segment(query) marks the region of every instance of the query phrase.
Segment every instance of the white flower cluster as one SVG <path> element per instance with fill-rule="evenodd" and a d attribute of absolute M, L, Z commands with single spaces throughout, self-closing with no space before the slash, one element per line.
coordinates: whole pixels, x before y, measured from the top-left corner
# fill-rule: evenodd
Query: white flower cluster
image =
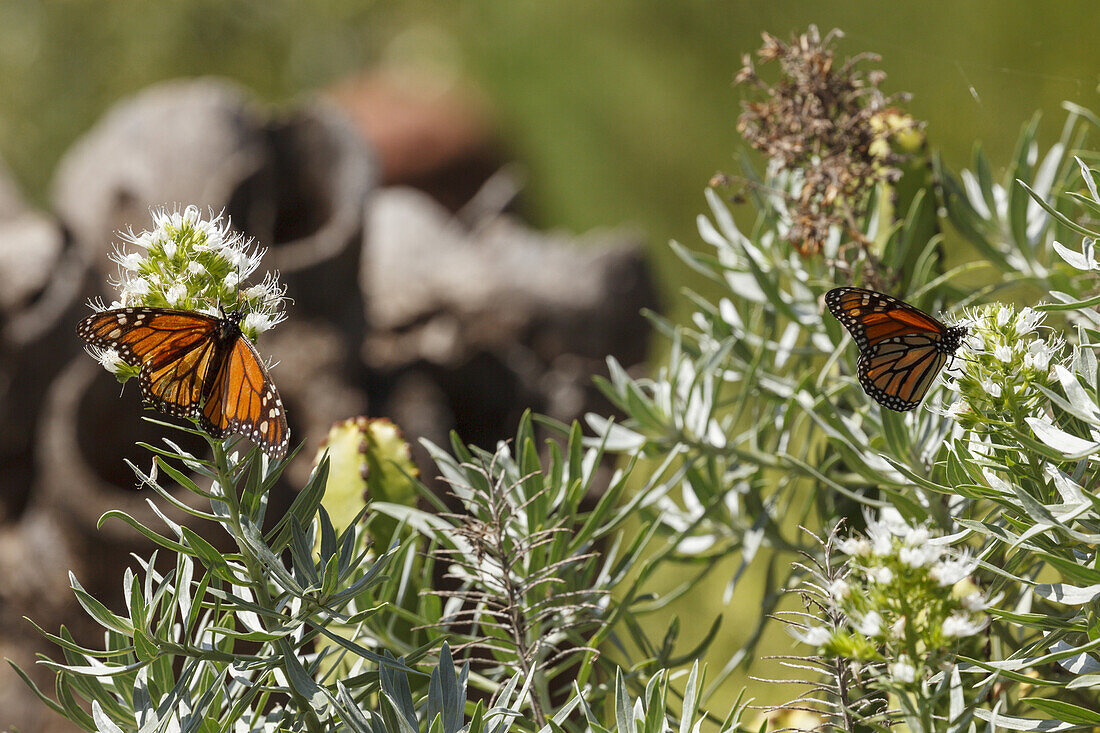
<path fill-rule="evenodd" d="M 835 548 L 849 557 L 843 573 L 823 584 L 830 605 L 840 612 L 844 622 L 836 629 L 810 625 L 797 629 L 795 638 L 832 654 L 859 660 L 882 662 L 892 684 L 905 686 L 934 672 L 936 658 L 952 654 L 960 640 L 977 635 L 989 623 L 985 610 L 991 605 L 971 578 L 979 563 L 966 549 L 958 552 L 926 525 L 909 525 L 896 510 L 886 509 L 877 517 L 868 517 L 866 534 L 838 540 Z"/>
<path fill-rule="evenodd" d="M 276 274 L 268 273 L 260 283 L 245 287 L 243 283 L 259 268 L 265 250 L 255 245 L 252 240 L 234 231 L 228 218 L 210 211 L 205 217 L 197 207 L 189 206 L 183 209 L 153 210 L 154 228 L 136 234 L 131 230 L 121 234 L 122 243 L 109 258 L 118 265 L 119 277 L 113 284 L 119 290 L 119 298 L 111 304 L 112 308 L 142 306 L 178 308 L 220 315 L 221 310 L 246 312 L 241 327 L 251 338 L 284 320 L 285 287 L 280 284 Z"/>
<path fill-rule="evenodd" d="M 1010 305 L 995 305 L 968 310 L 965 317 L 970 332 L 958 356 L 962 361 L 961 374 L 947 385 L 961 397 L 948 408 L 948 414 L 969 427 L 987 417 L 1008 414 L 1028 415 L 1034 412 L 1042 396 L 1036 385 L 1049 386 L 1055 381 L 1051 375 L 1052 363 L 1062 355 L 1065 346 L 1058 337 L 1042 338 L 1038 332 L 1045 315 L 1028 307 L 1017 312 Z"/>

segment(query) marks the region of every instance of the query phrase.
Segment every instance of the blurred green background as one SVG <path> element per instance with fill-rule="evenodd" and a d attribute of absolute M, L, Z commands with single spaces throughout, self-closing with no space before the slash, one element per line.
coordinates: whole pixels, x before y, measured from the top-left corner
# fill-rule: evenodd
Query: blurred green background
<path fill-rule="evenodd" d="M 1098 73 L 1094 43 L 1100 7 L 1094 0 L 1063 0 L 1059 3 L 992 0 L 962 3 L 923 3 L 697 0 L 470 0 L 466 2 L 390 2 L 186 0 L 172 3 L 0 0 L 0 154 L 29 198 L 48 207 L 50 178 L 60 155 L 116 101 L 157 80 L 213 73 L 238 80 L 274 104 L 332 85 L 380 61 L 406 57 L 455 72 L 482 89 L 512 153 L 526 168 L 525 212 L 537 228 L 584 229 L 630 223 L 649 233 L 655 265 L 670 309 L 677 313 L 677 290 L 691 279 L 664 246 L 670 238 L 695 247 L 695 218 L 705 210 L 702 191 L 713 173 L 733 170 L 742 144 L 735 130 L 741 92 L 730 84 L 743 54 L 758 48 L 762 30 L 786 38 L 814 22 L 823 33 L 835 27 L 846 33 L 836 48 L 843 55 L 872 51 L 883 57 L 873 66 L 887 71 L 884 92 L 911 91 L 910 113 L 928 123 L 927 137 L 954 169 L 967 165 L 974 142 L 980 140 L 997 167 L 1008 159 L 1020 127 L 1036 110 L 1044 114 L 1039 141 L 1053 143 L 1061 129 L 1063 99 L 1096 109 Z M 709 585 L 680 607 L 685 647 L 697 642 L 715 613 L 726 612 L 727 626 L 710 659 L 720 667 L 748 625 L 728 622 L 753 610 L 762 578 L 749 578 L 736 594 L 732 612 L 719 602 L 728 573 L 720 568 Z M 785 694 L 756 687 L 754 694 L 767 700 Z M 786 649 L 780 634 L 771 648 Z"/>
<path fill-rule="evenodd" d="M 512 150 L 528 171 L 528 212 L 537 226 L 575 229 L 634 222 L 650 233 L 658 263 L 672 265 L 663 243 L 673 237 L 690 245 L 705 183 L 718 170 L 731 170 L 740 142 L 734 128 L 740 92 L 730 85 L 742 54 L 758 47 L 762 30 L 785 37 L 815 22 L 823 33 L 836 26 L 847 33 L 838 46 L 840 53 L 878 52 L 888 76 L 884 91 L 911 91 L 913 116 L 927 121 L 929 141 L 942 149 L 953 168 L 965 164 L 974 141 L 982 139 L 994 162 L 1006 159 L 1021 124 L 1037 109 L 1046 113 L 1040 140 L 1053 141 L 1059 131 L 1063 99 L 1095 107 L 1098 79 L 1094 43 L 1100 6 L 1089 0 L 1064 0 L 1056 4 L 1002 0 L 929 5 L 925 3 L 697 0 L 470 0 L 466 2 L 310 0 L 185 0 L 172 3 L 0 0 L 0 153 L 32 199 L 47 202 L 49 181 L 59 155 L 115 101 L 161 79 L 210 73 L 235 78 L 275 104 L 328 85 L 393 54 L 420 55 L 458 71 L 486 92 Z M 681 275 L 664 273 L 666 286 Z"/>

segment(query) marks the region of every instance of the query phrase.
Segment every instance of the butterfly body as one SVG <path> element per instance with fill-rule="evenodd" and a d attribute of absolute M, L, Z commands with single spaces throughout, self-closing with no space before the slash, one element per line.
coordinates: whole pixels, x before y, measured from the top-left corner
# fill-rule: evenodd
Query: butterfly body
<path fill-rule="evenodd" d="M 240 328 L 244 313 L 232 313 L 216 316 L 189 311 L 147 307 L 133 307 L 101 311 L 82 320 L 77 329 L 78 335 L 91 346 L 116 350 L 123 363 L 139 368 L 138 377 L 142 397 L 156 409 L 171 415 L 197 420 L 204 431 L 219 439 L 234 434 L 245 435 L 276 459 L 285 457 L 289 436 L 283 404 L 263 362 Z"/>
<path fill-rule="evenodd" d="M 830 311 L 852 336 L 860 350 L 857 373 L 861 385 L 868 394 L 883 406 L 896 411 L 912 410 L 919 404 L 943 367 L 961 345 L 967 334 L 966 326 L 947 327 L 935 318 L 904 302 L 883 293 L 854 287 L 841 287 L 826 293 L 825 302 Z"/>

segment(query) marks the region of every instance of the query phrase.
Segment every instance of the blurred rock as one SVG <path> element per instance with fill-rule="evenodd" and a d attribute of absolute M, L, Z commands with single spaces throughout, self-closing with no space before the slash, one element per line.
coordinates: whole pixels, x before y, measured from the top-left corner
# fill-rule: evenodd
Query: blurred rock
<path fill-rule="evenodd" d="M 62 157 L 53 181 L 53 207 L 93 266 L 105 276 L 115 275 L 114 264 L 106 259 L 119 230 L 133 229 L 139 231 L 148 226 L 150 207 L 194 205 L 227 211 L 236 227 L 246 232 L 274 217 L 271 193 L 274 184 L 265 173 L 265 162 L 269 159 L 265 124 L 260 110 L 245 89 L 223 79 L 176 80 L 154 85 L 113 107 Z"/>
<path fill-rule="evenodd" d="M 67 355 L 76 351 L 67 317 L 75 310 L 87 274 L 81 258 L 75 255 L 60 226 L 51 217 L 33 209 L 20 195 L 17 186 L 0 164 L 0 657 L 14 661 L 44 689 L 51 688 L 53 673 L 36 663 L 39 652 L 57 654 L 23 617 L 45 620 L 76 617 L 76 602 L 68 586 L 68 570 L 81 571 L 81 559 L 52 514 L 27 510 L 36 476 L 33 457 L 35 428 L 43 396 Z M 26 731 L 60 733 L 77 729 L 38 701 L 8 663 L 0 666 L 0 725 Z"/>
<path fill-rule="evenodd" d="M 377 152 L 381 167 L 381 186 L 409 186 L 425 192 L 451 211 L 458 211 L 507 160 L 502 144 L 485 105 L 473 90 L 427 72 L 408 69 L 374 71 L 345 82 L 331 90 L 332 97 L 353 119 L 361 134 Z"/>
<path fill-rule="evenodd" d="M 364 349 L 364 359 L 375 368 L 391 368 L 418 360 L 447 365 L 463 363 L 474 351 L 520 342 L 539 363 L 546 364 L 564 352 L 601 360 L 609 353 L 620 355 L 628 365 L 644 359 L 648 329 L 639 308 L 655 306 L 656 297 L 644 260 L 644 244 L 638 235 L 620 230 L 592 233 L 579 237 L 534 231 L 511 216 L 498 216 L 474 229 L 468 229 L 424 194 L 404 187 L 379 190 L 369 203 L 367 243 L 361 277 L 363 291 L 368 294 L 368 321 L 372 333 Z"/>
<path fill-rule="evenodd" d="M 493 216 L 470 228 L 425 194 L 408 188 L 379 189 L 369 203 L 367 236 L 361 280 L 367 303 L 368 334 L 361 356 L 369 368 L 413 392 L 431 415 L 451 415 L 464 439 L 486 445 L 511 434 L 521 411 L 528 407 L 567 422 L 603 404 L 591 386 L 591 375 L 605 371 L 604 359 L 609 353 L 628 366 L 645 360 L 650 330 L 639 310 L 656 307 L 657 295 L 644 260 L 644 244 L 637 235 L 620 229 L 578 237 L 534 231 L 511 216 Z M 384 394 L 373 414 L 409 413 L 411 406 Z M 399 422 L 411 436 L 419 433 L 408 426 L 430 420 L 407 414 Z M 436 436 L 450 426 L 436 426 Z M 425 379 L 437 388 L 425 389 Z M 409 373 L 420 375 L 409 383 Z"/>
<path fill-rule="evenodd" d="M 120 549 L 123 555 L 133 550 L 151 548 L 151 543 L 117 518 L 97 527 L 100 517 L 110 509 L 118 509 L 157 531 L 168 529 L 147 502 L 151 500 L 174 522 L 193 527 L 199 523 L 194 517 L 168 504 L 148 488 L 141 487 L 127 460 L 148 473 L 153 458 L 148 450 L 136 445 L 140 442 L 163 446 L 165 438 L 200 456 L 210 451 L 203 438 L 149 423 L 143 417 L 184 424 L 163 414 L 144 409 L 135 381 L 124 386 L 92 359 L 82 354 L 75 357 L 53 382 L 43 406 L 36 449 L 40 476 L 34 491 L 33 507 L 44 507 L 60 520 L 70 537 Z M 206 501 L 178 487 L 175 497 L 189 506 L 209 506 Z M 173 486 L 169 478 L 162 485 Z"/>
<path fill-rule="evenodd" d="M 364 330 L 358 278 L 365 202 L 375 183 L 378 171 L 372 155 L 344 115 L 334 107 L 316 101 L 268 123 L 269 157 L 264 169 L 275 184 L 272 197 L 265 202 L 270 214 L 262 227 L 258 223 L 246 231 L 269 249 L 263 267 L 278 270 L 294 302 L 293 317 L 297 319 L 318 319 L 337 326 L 349 343 L 358 341 Z"/>
<path fill-rule="evenodd" d="M 49 630 L 53 619 L 76 619 L 79 613 L 73 594 L 69 589 L 67 572 L 71 569 L 80 577 L 82 573 L 80 558 L 55 520 L 44 512 L 27 513 L 22 522 L 0 528 L 0 658 L 14 662 L 43 690 L 52 692 L 54 673 L 37 663 L 38 655 L 44 653 L 55 659 L 63 659 L 60 650 L 50 645 L 23 616 L 29 617 Z M 7 663 L 0 666 L 0 727 L 7 730 L 33 731 L 37 733 L 68 733 L 79 729 L 42 704 Z"/>
<path fill-rule="evenodd" d="M 19 194 L 15 184 L 0 166 L 0 523 L 18 516 L 26 503 L 34 477 L 33 462 L 33 437 L 39 406 L 50 381 L 60 366 L 77 348 L 66 325 L 79 306 L 87 275 L 85 263 L 70 245 L 58 223 L 49 216 L 31 208 Z"/>
<path fill-rule="evenodd" d="M 292 448 L 305 441 L 303 460 L 295 460 L 288 469 L 286 477 L 287 488 L 292 491 L 304 485 L 312 468 L 310 460 L 334 423 L 367 412 L 368 404 L 365 391 L 357 384 L 357 361 L 349 356 L 349 336 L 330 324 L 293 317 L 265 335 L 262 343 L 265 351 L 278 359 L 271 373 L 279 388 L 285 404 L 292 437 Z"/>
<path fill-rule="evenodd" d="M 363 201 L 377 177 L 371 155 L 349 122 L 333 107 L 312 101 L 270 118 L 245 90 L 223 79 L 174 80 L 150 87 L 112 109 L 62 158 L 53 184 L 56 211 L 82 247 L 105 275 L 114 275 L 114 265 L 106 259 L 117 231 L 147 227 L 150 207 L 194 205 L 227 212 L 235 227 L 273 249 L 272 255 L 288 276 L 307 271 L 347 250 L 357 256 Z M 338 262 L 326 274 L 339 275 L 348 262 Z"/>

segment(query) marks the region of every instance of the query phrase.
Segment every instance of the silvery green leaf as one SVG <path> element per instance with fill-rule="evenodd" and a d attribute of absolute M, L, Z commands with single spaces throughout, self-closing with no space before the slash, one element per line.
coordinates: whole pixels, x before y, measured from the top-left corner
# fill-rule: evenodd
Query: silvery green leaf
<path fill-rule="evenodd" d="M 698 669 L 699 663 L 696 659 L 692 665 L 683 695 L 683 706 L 679 728 L 679 733 L 691 733 L 693 721 L 697 712 L 698 700 L 699 671 Z"/>
<path fill-rule="evenodd" d="M 951 726 L 949 730 L 953 733 L 964 729 L 969 721 L 969 716 L 963 716 L 966 713 L 963 688 L 959 671 L 957 665 L 952 665 L 949 678 L 949 709 L 948 716 Z"/>
<path fill-rule="evenodd" d="M 124 731 L 109 719 L 104 712 L 98 700 L 92 700 L 92 717 L 96 727 L 96 733 L 124 733 Z"/>
<path fill-rule="evenodd" d="M 744 298 L 760 304 L 765 304 L 769 302 L 769 298 L 760 286 L 753 274 L 733 271 L 724 272 L 724 277 L 731 291 Z"/>
<path fill-rule="evenodd" d="M 1095 726 L 1100 725 L 1100 711 L 1091 708 L 1087 708 L 1055 698 L 1039 697 L 1022 697 L 1020 702 L 1029 704 L 1046 714 L 1056 716 L 1057 720 L 1082 726 Z"/>
<path fill-rule="evenodd" d="M 1100 414 L 1095 412 L 1095 408 L 1090 401 L 1086 400 L 1083 404 L 1076 405 L 1072 403 L 1066 398 L 1057 392 L 1047 388 L 1040 384 L 1036 384 L 1037 389 L 1050 400 L 1052 404 L 1087 423 L 1099 425 Z M 1092 416 L 1096 413 L 1097 417 Z"/>
<path fill-rule="evenodd" d="M 766 272 L 772 269 L 766 258 L 738 228 L 729 209 L 714 190 L 707 188 L 704 193 L 719 229 L 728 242 L 740 248 L 753 262 L 762 271 Z"/>
<path fill-rule="evenodd" d="M 1085 674 L 1094 674 L 1100 672 L 1100 664 L 1095 657 L 1085 651 L 1073 655 L 1061 657 L 1055 660 L 1060 666 L 1076 675 Z M 1097 641 L 1090 642 L 1079 647 L 1075 647 L 1062 640 L 1057 640 L 1049 646 L 1051 654 L 1058 655 L 1078 649 L 1095 649 L 1098 645 Z"/>
<path fill-rule="evenodd" d="M 719 302 L 718 307 L 719 315 L 731 328 L 736 336 L 743 328 L 743 322 L 733 302 L 727 298 L 722 298 Z"/>
<path fill-rule="evenodd" d="M 1024 718 L 1002 715 L 996 712 L 977 708 L 974 715 L 979 719 L 990 723 L 998 727 L 1010 730 L 1025 731 L 1038 731 L 1042 733 L 1057 733 L 1058 731 L 1069 730 L 1078 726 L 1053 719 L 1044 719 Z"/>
<path fill-rule="evenodd" d="M 778 342 L 778 346 L 775 357 L 774 364 L 775 369 L 781 369 L 787 362 L 798 339 L 801 330 L 797 323 L 791 322 L 786 327 Z"/>
<path fill-rule="evenodd" d="M 1100 688 L 1100 674 L 1087 674 L 1075 678 L 1066 685 L 1067 689 L 1083 689 Z"/>
<path fill-rule="evenodd" d="M 1070 434 L 1053 425 L 1044 418 L 1027 417 L 1025 420 L 1039 440 L 1050 447 L 1060 451 L 1068 457 L 1076 458 L 1091 454 L 1100 448 L 1100 443 L 1089 441 Z"/>
<path fill-rule="evenodd" d="M 1054 466 L 1048 464 L 1043 471 L 1050 477 L 1063 501 L 1066 505 L 1077 505 L 1087 503 L 1087 499 L 1079 485 L 1071 480 L 1062 472 Z"/>
<path fill-rule="evenodd" d="M 616 673 L 615 690 L 615 709 L 617 733 L 634 733 L 634 727 L 631 720 L 632 714 L 631 715 L 632 708 L 629 695 L 622 677 L 622 673 L 621 669 L 617 669 Z"/>
<path fill-rule="evenodd" d="M 646 444 L 647 440 L 645 436 L 594 413 L 588 413 L 584 418 L 593 431 L 603 439 L 606 450 L 614 452 L 628 452 L 637 451 Z"/>
<path fill-rule="evenodd" d="M 287 679 L 297 693 L 307 700 L 314 711 L 323 711 L 327 706 L 327 701 L 324 691 L 310 675 L 299 659 L 295 650 L 284 636 L 275 642 L 283 662 L 283 669 L 287 675 Z"/>
<path fill-rule="evenodd" d="M 1097 187 L 1091 171 L 1085 163 L 1078 156 L 1074 156 L 1075 161 L 1077 162 L 1080 169 L 1081 177 L 1085 183 L 1093 200 L 1100 203 L 1100 196 L 1097 191 Z"/>
<path fill-rule="evenodd" d="M 1075 372 L 1080 375 L 1086 380 L 1086 384 L 1095 389 L 1097 382 L 1097 359 L 1093 350 L 1089 348 L 1083 348 L 1079 347 L 1074 350 L 1073 361 L 1073 367 Z M 1078 337 L 1078 343 L 1085 344 L 1087 340 L 1084 333 L 1084 329 L 1079 326 L 1077 329 Z"/>
<path fill-rule="evenodd" d="M 1061 164 L 1064 151 L 1064 144 L 1056 143 L 1051 148 L 1040 165 L 1032 181 L 1035 192 L 1044 199 L 1049 198 L 1056 173 Z M 1028 204 L 1027 213 L 1028 224 L 1027 229 L 1027 239 L 1034 246 L 1038 241 L 1048 223 L 1049 218 L 1033 198 Z"/>
<path fill-rule="evenodd" d="M 709 244 L 717 249 L 726 248 L 730 246 L 730 244 L 715 227 L 708 217 L 700 214 L 696 217 L 697 227 L 700 237 L 705 243 Z M 730 263 L 730 266 L 735 266 L 737 263 Z"/>
<path fill-rule="evenodd" d="M 1078 270 L 1087 271 L 1097 269 L 1098 265 L 1093 256 L 1093 243 L 1087 236 L 1083 240 L 1082 252 L 1077 252 L 1066 247 L 1057 241 L 1052 242 L 1052 247 L 1059 256 L 1068 264 Z"/>
<path fill-rule="evenodd" d="M 990 210 L 986 203 L 986 198 L 982 191 L 982 188 L 974 174 L 969 169 L 964 169 L 960 172 L 960 176 L 967 199 L 974 210 L 982 219 L 989 220 L 992 215 Z"/>
<path fill-rule="evenodd" d="M 1063 583 L 1049 584 L 1037 584 L 1033 589 L 1034 593 L 1043 598 L 1066 605 L 1083 605 L 1100 596 L 1100 584 L 1093 585 L 1082 588 Z"/>

